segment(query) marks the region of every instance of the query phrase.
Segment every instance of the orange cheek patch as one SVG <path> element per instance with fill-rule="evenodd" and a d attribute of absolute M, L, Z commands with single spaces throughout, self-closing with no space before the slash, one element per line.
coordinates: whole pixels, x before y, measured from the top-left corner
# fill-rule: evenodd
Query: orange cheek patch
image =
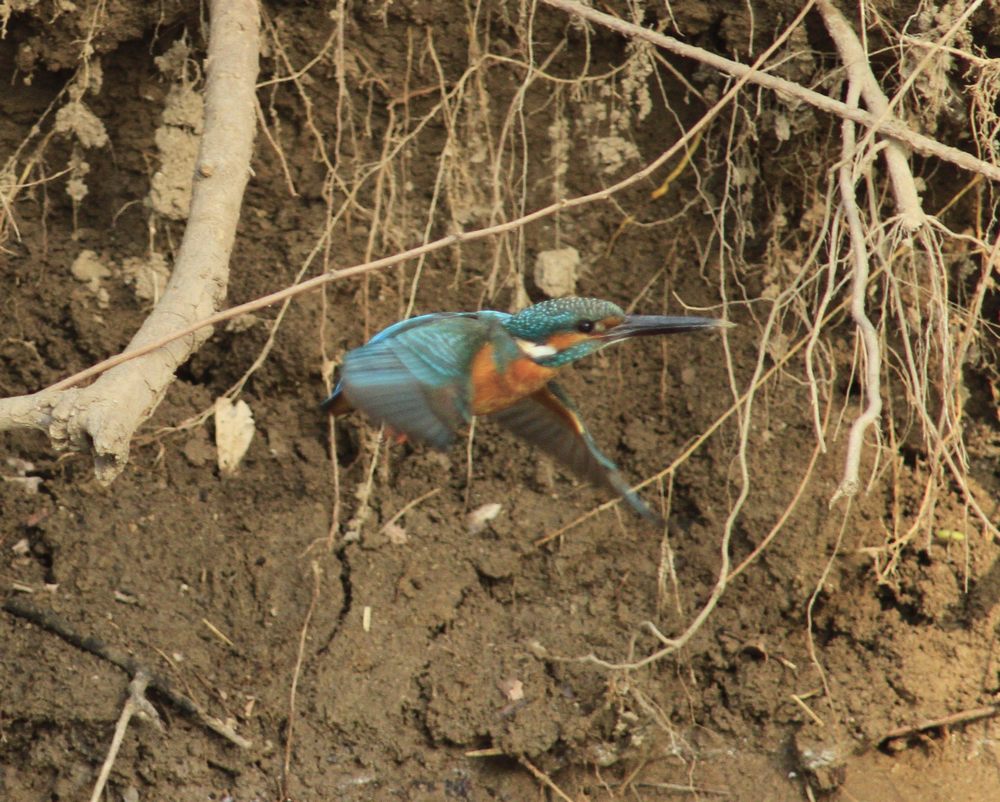
<path fill-rule="evenodd" d="M 541 388 L 555 375 L 556 370 L 538 365 L 528 358 L 519 358 L 513 361 L 502 375 L 497 373 L 491 346 L 487 346 L 477 354 L 472 363 L 472 411 L 476 416 L 497 412 L 509 407 Z"/>
<path fill-rule="evenodd" d="M 591 338 L 591 335 L 579 332 L 562 332 L 552 336 L 547 340 L 546 344 L 552 347 L 558 352 Z"/>

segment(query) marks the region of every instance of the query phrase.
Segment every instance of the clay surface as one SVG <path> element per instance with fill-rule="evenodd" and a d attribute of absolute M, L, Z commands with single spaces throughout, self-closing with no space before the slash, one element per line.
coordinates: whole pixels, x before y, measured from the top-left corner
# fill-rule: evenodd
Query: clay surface
<path fill-rule="evenodd" d="M 242 751 L 150 693 L 166 731 L 133 721 L 112 773 L 106 799 L 263 800 L 534 800 L 559 798 L 527 769 L 529 764 L 573 799 L 689 799 L 798 800 L 828 792 L 846 800 L 997 800 L 994 718 L 878 744 L 892 730 L 993 704 L 1000 689 L 996 659 L 1000 552 L 951 481 L 906 547 L 891 550 L 925 498 L 928 457 L 899 383 L 887 389 L 886 414 L 901 438 L 866 456 L 866 491 L 846 506 L 828 507 L 842 472 L 846 430 L 859 408 L 853 327 L 843 313 L 821 332 L 823 362 L 834 366 L 825 453 L 819 454 L 801 351 L 756 395 L 746 449 L 749 495 L 733 524 L 729 553 L 734 568 L 763 542 L 808 476 L 801 498 L 759 557 L 733 580 L 710 616 L 681 651 L 628 671 L 593 664 L 640 661 L 662 646 L 645 622 L 671 638 L 687 628 L 717 584 L 722 532 L 741 488 L 738 415 L 723 417 L 754 372 L 767 310 L 803 261 L 839 144 L 839 121 L 748 92 L 735 118 L 725 113 L 660 200 L 649 196 L 676 163 L 614 197 L 510 233 L 327 287 L 290 303 L 221 326 L 179 374 L 113 485 L 98 485 L 87 455 L 58 455 L 40 434 L 0 434 L 0 594 L 25 599 L 155 670 L 254 744 Z M 617 35 L 571 25 L 565 15 L 539 5 L 530 21 L 536 66 L 551 58 L 525 89 L 525 25 L 518 3 L 267 3 L 260 95 L 263 121 L 232 263 L 227 305 L 243 302 L 324 270 L 351 265 L 609 185 L 652 160 L 701 114 L 723 85 L 711 71 L 670 61 L 693 90 Z M 200 87 L 204 6 L 182 2 L 80 4 L 14 3 L 0 50 L 0 165 L 9 158 L 50 106 L 63 107 L 86 40 L 101 71 L 75 102 L 89 134 L 56 133 L 25 174 L 31 182 L 8 211 L 0 271 L 0 397 L 34 391 L 122 349 L 157 299 L 184 226 L 188 168 L 202 120 L 190 100 Z M 626 343 L 582 363 L 562 381 L 602 446 L 635 482 L 661 472 L 703 432 L 713 432 L 672 476 L 641 491 L 651 503 L 670 502 L 667 537 L 617 507 L 591 516 L 541 548 L 534 544 L 605 501 L 484 420 L 467 454 L 382 444 L 358 415 L 330 424 L 318 408 L 337 357 L 408 312 L 500 308 L 546 297 L 532 276 L 538 253 L 576 248 L 575 290 L 653 314 L 730 308 L 729 358 L 718 334 Z M 126 674 L 24 620 L 0 613 L 0 798 L 9 801 L 88 799 L 126 695 Z M 800 8 L 778 3 L 671 2 L 676 23 L 692 43 L 750 62 Z M 969 483 L 996 523 L 999 491 L 996 371 L 984 360 L 965 367 Z M 237 468 L 220 472 L 212 408 L 268 348 L 241 391 L 256 430 Z M 795 40 L 781 74 L 809 85 L 838 62 L 816 19 Z M 806 296 L 781 322 L 764 359 L 768 369 L 804 336 L 817 296 Z M 972 176 L 919 159 L 929 209 L 940 209 Z M 944 220 L 956 232 L 987 224 L 991 195 L 969 193 Z M 959 309 L 975 290 L 979 258 L 957 252 L 947 267 Z M 969 149 L 964 108 L 925 123 L 924 132 Z M 738 255 L 719 268 L 719 199 L 732 198 L 721 237 Z M 986 18 L 970 29 L 980 48 L 1000 45 Z M 35 136 L 5 179 L 20 178 L 41 141 Z M 991 290 L 982 314 L 995 322 L 998 300 Z M 902 27 L 907 15 L 890 5 L 880 9 Z M 667 20 L 651 2 L 644 25 Z M 632 19 L 625 3 L 600 4 Z"/>

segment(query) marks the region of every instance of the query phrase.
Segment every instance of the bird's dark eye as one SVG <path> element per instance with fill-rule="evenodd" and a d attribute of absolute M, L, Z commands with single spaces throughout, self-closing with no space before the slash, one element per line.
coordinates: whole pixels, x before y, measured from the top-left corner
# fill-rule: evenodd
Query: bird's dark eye
<path fill-rule="evenodd" d="M 585 320 L 577 323 L 577 330 L 582 333 L 590 333 L 594 330 L 595 326 L 594 322 L 589 320 Z"/>

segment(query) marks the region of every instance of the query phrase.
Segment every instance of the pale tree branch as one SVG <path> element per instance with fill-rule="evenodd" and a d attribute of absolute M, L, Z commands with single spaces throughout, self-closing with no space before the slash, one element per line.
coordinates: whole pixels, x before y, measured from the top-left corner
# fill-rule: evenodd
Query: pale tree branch
<path fill-rule="evenodd" d="M 212 0 L 206 74 L 204 132 L 198 153 L 189 219 L 170 279 L 162 297 L 125 350 L 138 349 L 216 311 L 225 297 L 229 273 L 229 262 L 245 186 L 249 177 L 255 127 L 255 84 L 258 72 L 259 14 L 257 0 Z M 211 335 L 211 329 L 204 329 L 105 372 L 91 385 L 83 389 L 45 390 L 29 396 L 0 400 L 0 430 L 27 427 L 45 431 L 56 448 L 94 451 L 97 479 L 108 484 L 119 474 L 128 460 L 129 444 L 136 429 L 150 417 L 172 381 L 177 368 Z"/>
<path fill-rule="evenodd" d="M 817 8 L 847 70 L 849 81 L 859 87 L 861 96 L 870 111 L 880 119 L 889 119 L 890 109 L 889 102 L 872 72 L 864 47 L 849 22 L 830 0 L 815 0 Z M 906 150 L 900 142 L 889 138 L 884 153 L 884 158 L 902 224 L 908 231 L 914 231 L 924 225 L 925 217 L 909 164 Z"/>

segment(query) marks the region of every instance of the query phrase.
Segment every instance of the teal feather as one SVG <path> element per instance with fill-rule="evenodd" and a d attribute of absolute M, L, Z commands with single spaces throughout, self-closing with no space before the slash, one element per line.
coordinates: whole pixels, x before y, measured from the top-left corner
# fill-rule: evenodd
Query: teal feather
<path fill-rule="evenodd" d="M 396 324 L 381 332 L 365 345 L 349 352 L 345 357 L 338 386 L 324 404 L 329 407 L 342 393 L 352 406 L 362 410 L 377 422 L 387 424 L 413 441 L 426 443 L 440 450 L 446 449 L 454 442 L 457 431 L 471 420 L 471 361 L 501 324 L 494 315 L 464 314 L 426 315 Z"/>

